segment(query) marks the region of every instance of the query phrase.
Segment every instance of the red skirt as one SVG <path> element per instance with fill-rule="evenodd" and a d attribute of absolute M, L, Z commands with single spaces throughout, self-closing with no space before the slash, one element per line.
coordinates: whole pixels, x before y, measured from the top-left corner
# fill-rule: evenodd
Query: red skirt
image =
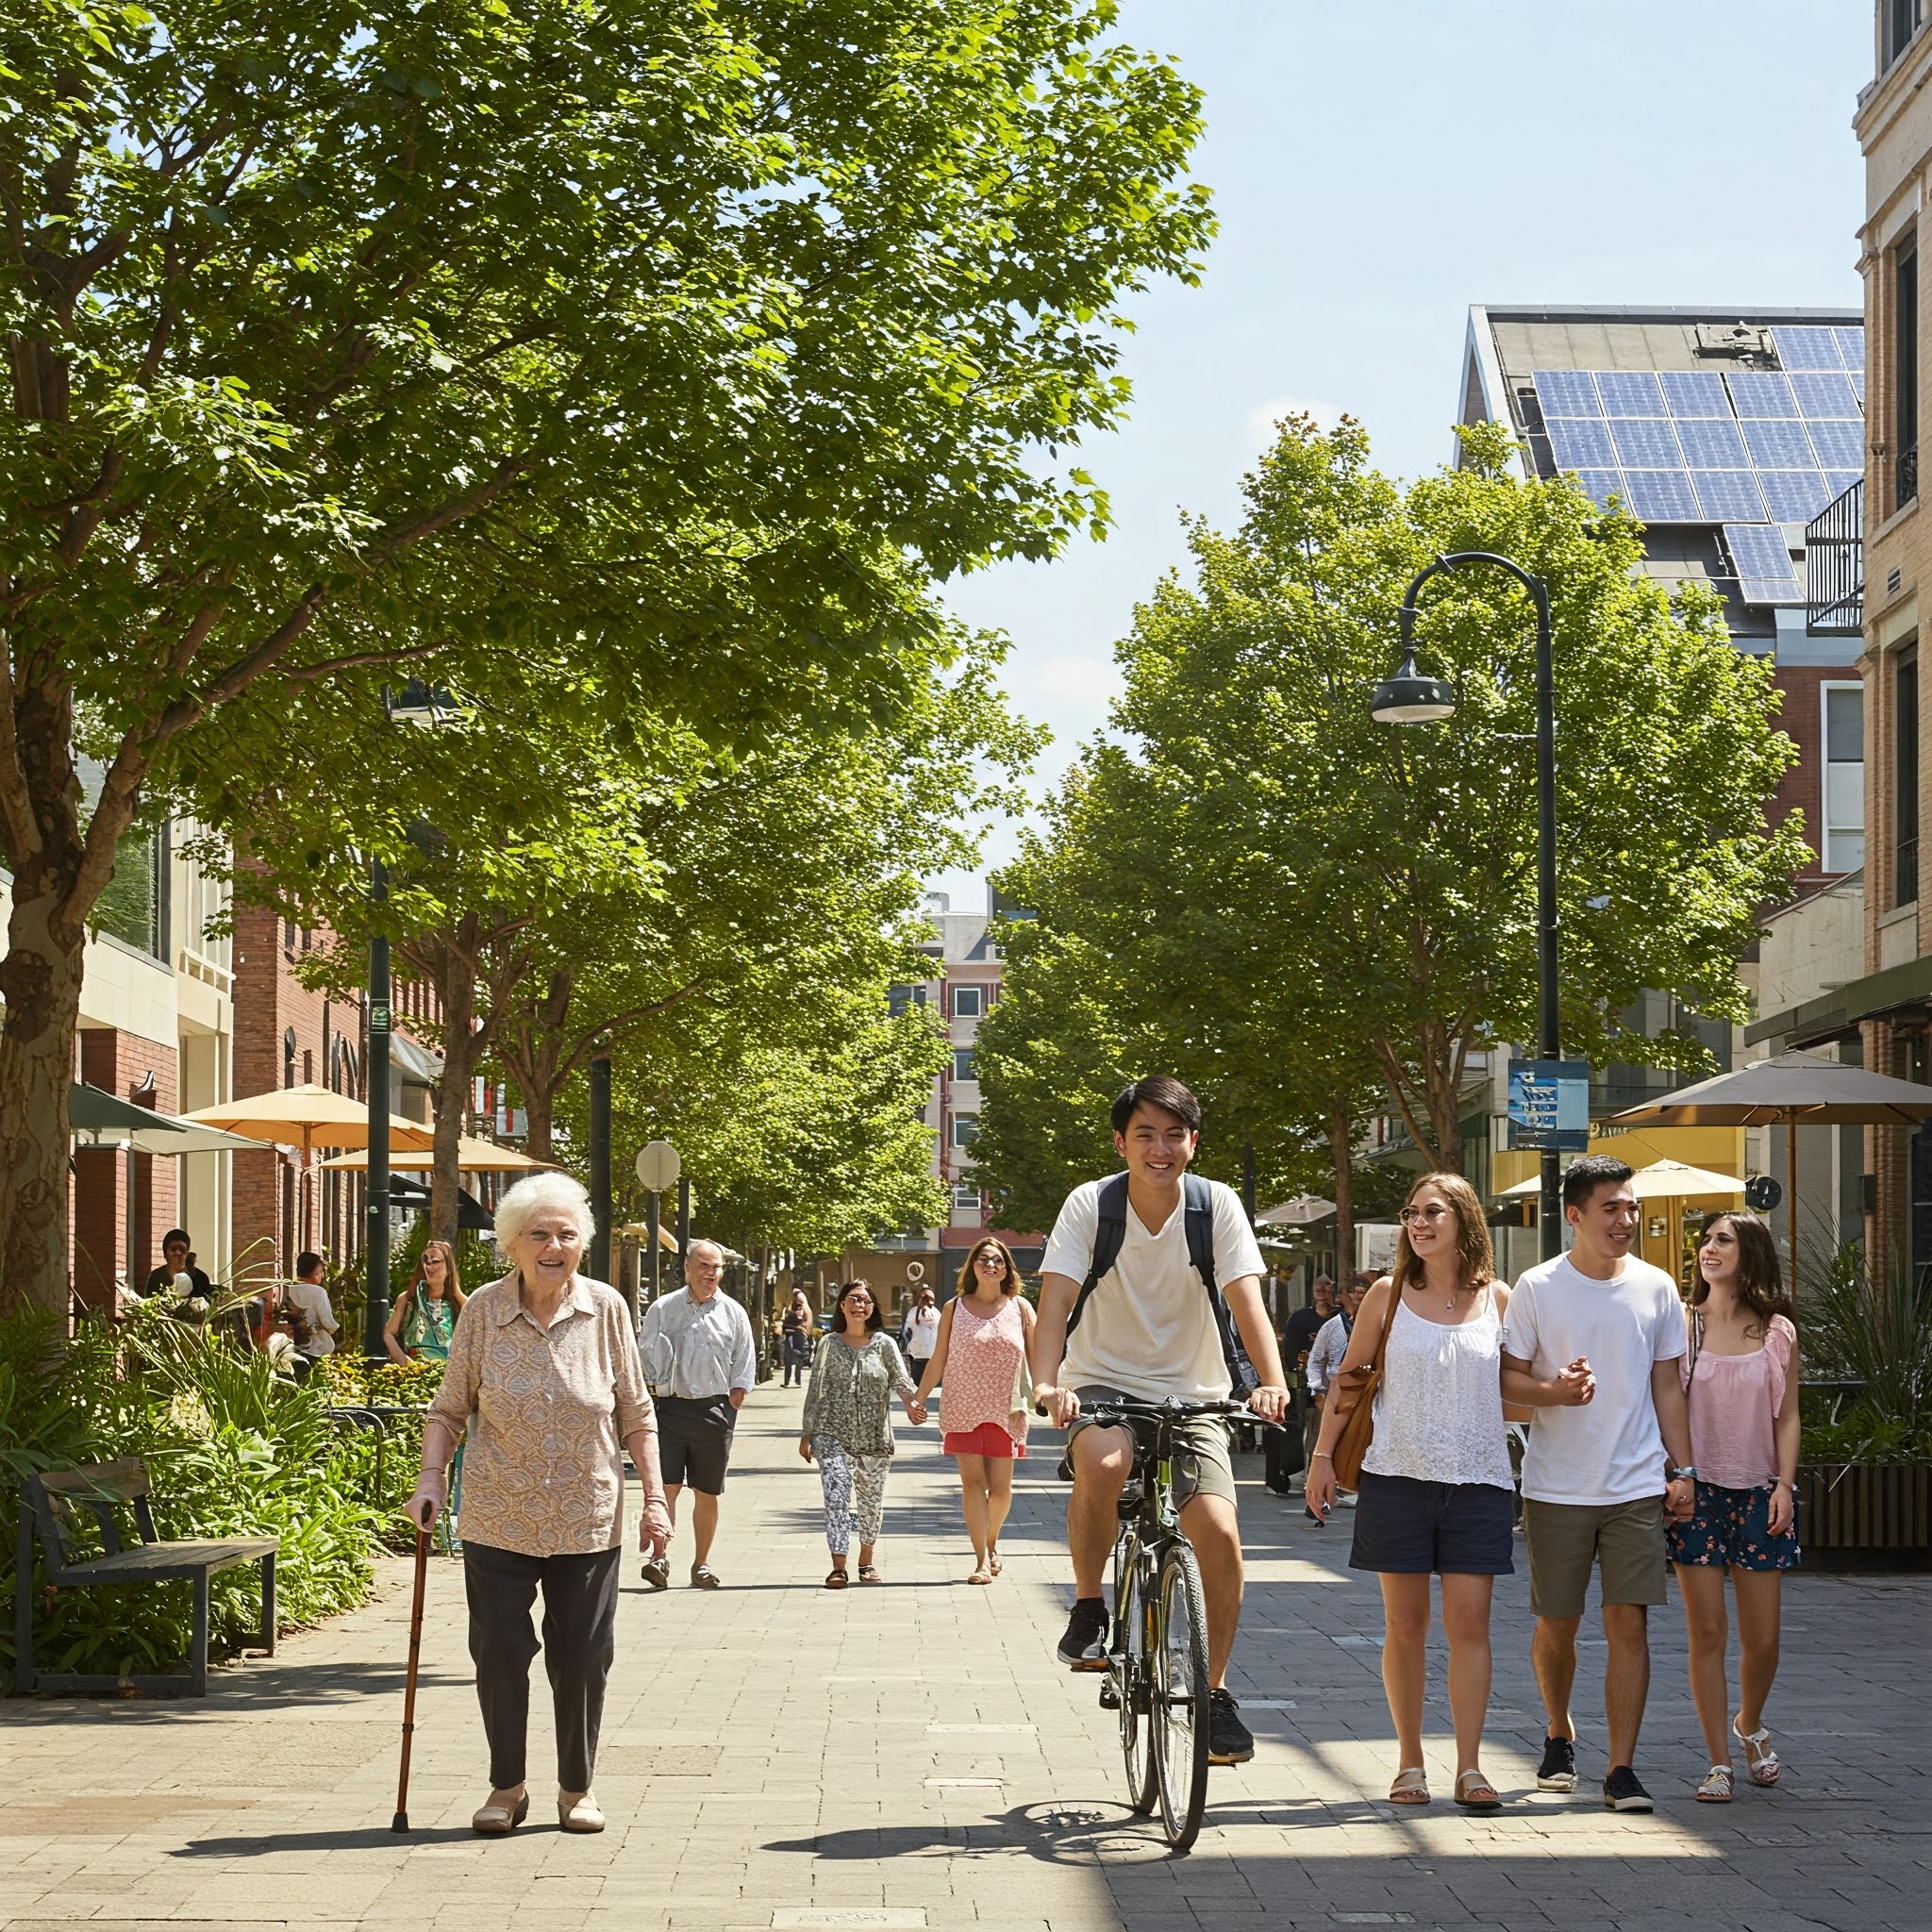
<path fill-rule="evenodd" d="M 944 1433 L 942 1440 L 942 1453 L 955 1456 L 967 1455 L 1004 1459 L 1022 1459 L 1027 1455 L 1024 1442 L 1016 1442 L 1005 1428 L 996 1423 L 987 1422 L 969 1431 Z"/>

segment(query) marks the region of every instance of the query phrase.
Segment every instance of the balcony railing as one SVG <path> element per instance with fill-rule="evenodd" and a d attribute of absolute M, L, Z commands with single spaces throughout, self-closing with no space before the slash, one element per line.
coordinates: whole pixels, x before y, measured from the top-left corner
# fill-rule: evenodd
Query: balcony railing
<path fill-rule="evenodd" d="M 1898 452 L 1896 462 L 1897 503 L 1900 508 L 1916 500 L 1919 491 L 1917 469 L 1918 447 L 1914 444 Z"/>
<path fill-rule="evenodd" d="M 1806 526 L 1806 555 L 1807 630 L 1820 635 L 1857 635 L 1861 632 L 1864 575 L 1862 548 L 1863 525 L 1863 480 L 1851 485 Z"/>
<path fill-rule="evenodd" d="M 1895 854 L 1893 903 L 1895 907 L 1904 907 L 1917 902 L 1919 889 L 1918 840 L 1914 837 L 1897 842 Z"/>

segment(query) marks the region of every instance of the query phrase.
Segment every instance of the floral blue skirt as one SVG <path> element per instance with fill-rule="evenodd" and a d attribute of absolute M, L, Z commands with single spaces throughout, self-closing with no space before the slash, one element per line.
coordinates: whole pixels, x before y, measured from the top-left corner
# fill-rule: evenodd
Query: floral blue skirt
<path fill-rule="evenodd" d="M 1730 1566 L 1745 1572 L 1776 1572 L 1795 1567 L 1801 1559 L 1795 1522 L 1780 1536 L 1773 1536 L 1768 1525 L 1773 1486 L 1746 1489 L 1728 1488 L 1698 1480 L 1695 1484 L 1695 1505 L 1687 1522 L 1667 1522 L 1667 1543 L 1672 1563 L 1697 1566 Z"/>

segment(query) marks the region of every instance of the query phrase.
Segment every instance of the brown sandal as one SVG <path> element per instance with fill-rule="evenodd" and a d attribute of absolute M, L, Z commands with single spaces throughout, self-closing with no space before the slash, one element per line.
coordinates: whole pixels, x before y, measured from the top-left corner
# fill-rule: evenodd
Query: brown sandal
<path fill-rule="evenodd" d="M 830 1590 L 842 1590 L 849 1586 L 849 1576 L 843 1568 L 835 1568 L 827 1574 L 824 1587 Z"/>
<path fill-rule="evenodd" d="M 869 1564 L 860 1564 L 858 1573 L 858 1580 L 861 1584 L 875 1585 L 881 1582 L 880 1574 L 875 1566 Z"/>

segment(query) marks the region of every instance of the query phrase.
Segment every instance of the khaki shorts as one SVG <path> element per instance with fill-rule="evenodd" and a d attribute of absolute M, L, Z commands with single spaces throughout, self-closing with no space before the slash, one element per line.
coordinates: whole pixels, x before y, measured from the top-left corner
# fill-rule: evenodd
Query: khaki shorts
<path fill-rule="evenodd" d="M 1174 1433 L 1186 1451 L 1177 1458 L 1174 1474 L 1176 1503 L 1183 1506 L 1197 1494 L 1220 1496 L 1235 1507 L 1238 1499 L 1231 1459 L 1227 1424 L 1217 1417 L 1203 1417 L 1187 1424 Z M 1125 1399 L 1125 1391 L 1100 1385 L 1086 1385 L 1075 1389 L 1084 1411 L 1069 1425 L 1067 1469 L 1071 1475 L 1072 1445 L 1081 1432 L 1094 1424 L 1087 1410 L 1096 1402 Z"/>
<path fill-rule="evenodd" d="M 1601 1564 L 1603 1604 L 1657 1605 L 1666 1602 L 1666 1552 L 1663 1496 L 1607 1506 L 1570 1505 L 1524 1498 L 1524 1531 L 1528 1548 L 1531 1609 L 1539 1617 L 1561 1620 L 1582 1617 L 1592 1566 Z"/>

